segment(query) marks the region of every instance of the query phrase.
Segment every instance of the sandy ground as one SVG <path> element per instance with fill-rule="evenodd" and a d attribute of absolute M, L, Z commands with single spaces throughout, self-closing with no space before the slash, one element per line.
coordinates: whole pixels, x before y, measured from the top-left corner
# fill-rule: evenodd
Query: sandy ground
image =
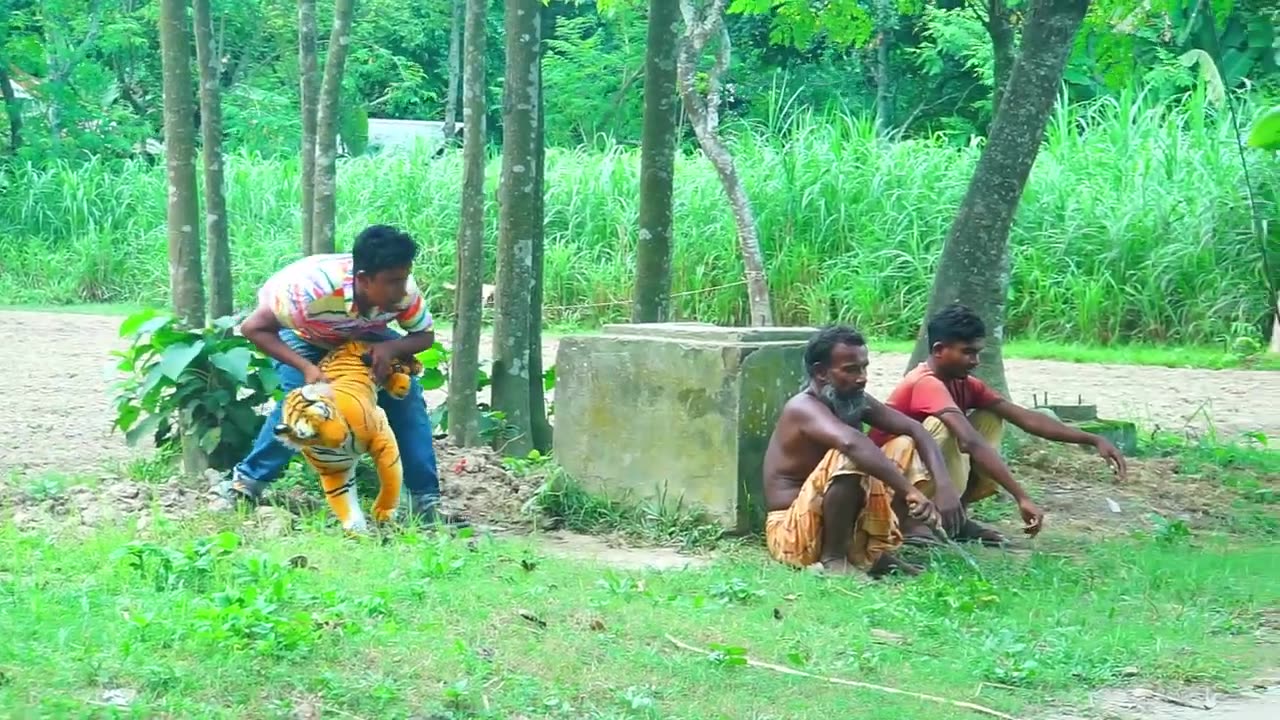
<path fill-rule="evenodd" d="M 10 368 L 0 379 L 0 397 L 6 398 L 5 417 L 22 420 L 11 424 L 13 434 L 0 447 L 0 479 L 15 474 L 91 474 L 131 455 L 120 434 L 110 432 L 113 415 L 110 382 L 115 375 L 110 351 L 125 346 L 117 331 L 119 317 L 9 311 L 0 313 L 0 320 L 17 340 L 0 346 L 0 367 Z M 1215 371 L 1133 366 L 1088 365 L 1047 361 L 1009 360 L 1006 369 L 1014 400 L 1030 405 L 1034 394 L 1050 393 L 1051 401 L 1072 402 L 1079 396 L 1087 403 L 1096 403 L 1103 417 L 1126 418 L 1174 431 L 1190 428 L 1203 431 L 1209 418 L 1219 433 L 1259 431 L 1280 438 L 1280 374 L 1256 371 Z M 903 370 L 908 359 L 899 353 L 874 353 L 870 390 L 883 399 Z M 547 365 L 554 362 L 556 342 L 543 343 Z M 432 407 L 444 400 L 442 391 L 427 394 Z"/>

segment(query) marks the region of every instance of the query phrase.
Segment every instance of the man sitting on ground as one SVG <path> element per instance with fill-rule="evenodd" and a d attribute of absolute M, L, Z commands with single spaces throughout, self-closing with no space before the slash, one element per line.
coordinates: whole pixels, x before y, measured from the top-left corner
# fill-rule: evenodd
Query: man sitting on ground
<path fill-rule="evenodd" d="M 889 396 L 885 404 L 920 422 L 941 448 L 949 476 L 958 486 L 945 490 L 948 497 L 959 491 L 966 514 L 971 504 L 997 493 L 1001 486 L 1015 498 L 1028 535 L 1035 536 L 1043 527 L 1043 513 L 1014 479 L 998 453 L 1005 420 L 1031 434 L 1054 441 L 1094 446 L 1123 480 L 1127 472 L 1125 458 L 1114 445 L 1102 437 L 1066 425 L 1049 416 L 1021 407 L 1007 400 L 970 373 L 979 365 L 979 355 L 985 345 L 985 326 L 979 315 L 958 303 L 942 310 L 928 321 L 927 328 L 930 356 L 907 374 Z M 954 538 L 994 545 L 1006 543 L 1006 538 L 997 531 L 967 518 Z M 901 519 L 908 544 L 932 544 L 929 530 L 904 513 Z M 936 477 L 916 481 L 926 496 L 935 496 L 941 486 Z M 886 446 L 895 441 L 893 430 L 876 430 L 870 434 L 875 443 Z"/>
<path fill-rule="evenodd" d="M 805 388 L 786 403 L 771 437 L 764 461 L 764 489 L 767 506 L 766 540 L 771 555 L 781 562 L 806 568 L 818 561 L 828 571 L 850 573 L 861 569 L 876 578 L 894 570 L 914 575 L 921 571 L 893 555 L 903 542 L 898 513 L 930 525 L 939 521 L 953 531 L 965 522 L 957 494 L 946 481 L 932 502 L 915 486 L 927 468 L 932 477 L 949 477 L 940 449 L 923 426 L 866 394 L 868 352 L 862 335 L 845 326 L 824 328 L 810 340 L 804 357 L 810 380 Z M 863 422 L 900 438 L 878 449 L 861 430 Z"/>

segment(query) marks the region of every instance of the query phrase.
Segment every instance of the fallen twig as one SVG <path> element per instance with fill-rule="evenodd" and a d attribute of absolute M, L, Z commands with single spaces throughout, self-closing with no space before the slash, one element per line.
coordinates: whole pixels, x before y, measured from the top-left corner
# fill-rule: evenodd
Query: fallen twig
<path fill-rule="evenodd" d="M 981 705 L 883 686 L 838 678 L 821 676 L 782 666 L 755 660 L 748 657 L 746 661 L 748 665 L 766 669 L 781 673 L 819 680 L 834 684 L 864 688 L 892 694 L 898 694 L 967 709 L 1007 720 L 1019 720 L 1015 717 Z M 706 651 L 683 642 L 667 633 L 665 637 L 673 644 L 682 649 L 701 654 L 711 654 Z"/>

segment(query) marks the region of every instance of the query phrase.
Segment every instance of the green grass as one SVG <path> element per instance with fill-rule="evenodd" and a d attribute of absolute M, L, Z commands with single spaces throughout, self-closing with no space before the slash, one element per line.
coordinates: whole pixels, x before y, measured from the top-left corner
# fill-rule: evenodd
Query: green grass
<path fill-rule="evenodd" d="M 414 713 L 443 717 L 741 718 L 865 714 L 869 717 L 967 718 L 963 711 L 770 673 L 675 649 L 663 637 L 668 633 L 699 647 L 741 648 L 754 658 L 833 675 L 969 700 L 981 681 L 1016 686 L 1016 692 L 988 688 L 977 701 L 1014 714 L 1053 700 L 1080 701 L 1082 689 L 1126 681 L 1204 681 L 1237 681 L 1257 662 L 1248 642 L 1262 612 L 1280 600 L 1277 547 L 1235 548 L 1135 542 L 1094 544 L 1079 562 L 1046 555 L 1004 561 L 982 552 L 984 580 L 941 557 L 926 577 L 867 588 L 775 566 L 749 550 L 723 556 L 707 569 L 660 573 L 626 572 L 548 557 L 524 543 L 408 535 L 382 546 L 309 533 L 272 541 L 161 525 L 155 539 L 141 540 L 126 530 L 103 531 L 83 540 L 26 536 L 0 529 L 0 634 L 0 707 L 9 715 L 109 716 L 97 703 L 108 688 L 136 690 L 135 712 L 197 718 L 282 717 L 308 699 L 346 717 L 404 717 Z M 872 628 L 905 637 L 906 645 L 877 644 Z M 308 569 L 292 568 L 288 559 L 304 555 Z"/>
<path fill-rule="evenodd" d="M 1011 240 L 1012 274 L 1006 337 L 1104 346 L 1124 342 L 1226 345 L 1241 337 L 1261 338 L 1271 319 L 1258 246 L 1252 238 L 1235 141 L 1228 124 L 1200 108 L 1104 101 L 1061 109 L 1053 120 L 1020 208 Z M 733 128 L 730 140 L 757 213 L 779 323 L 853 322 L 871 337 L 912 338 L 922 315 L 937 254 L 979 154 L 976 146 L 955 147 L 938 137 L 884 144 L 859 119 L 799 114 L 784 117 L 768 130 Z M 0 170 L 0 294 L 13 303 L 159 302 L 167 292 L 164 167 L 96 162 Z M 606 147 L 548 150 L 546 289 L 547 319 L 575 325 L 626 318 L 632 288 L 639 161 L 635 149 Z M 419 273 L 440 316 L 451 315 L 451 298 L 439 285 L 453 279 L 461 165 L 459 156 L 365 157 L 340 164 L 338 233 L 346 239 L 371 222 L 404 225 L 423 242 Z M 678 316 L 720 323 L 743 322 L 746 306 L 732 222 L 714 171 L 698 154 L 678 157 L 673 282 Z M 243 306 L 269 272 L 298 254 L 297 163 L 236 156 L 226 160 L 236 293 Z M 1267 214 L 1280 166 L 1260 153 L 1249 155 Z M 492 158 L 488 183 L 488 276 L 492 278 L 498 159 Z"/>

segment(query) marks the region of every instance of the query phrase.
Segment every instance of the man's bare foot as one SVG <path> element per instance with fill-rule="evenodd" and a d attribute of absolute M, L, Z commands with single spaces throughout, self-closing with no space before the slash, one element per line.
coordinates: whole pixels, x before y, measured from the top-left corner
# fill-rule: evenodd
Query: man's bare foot
<path fill-rule="evenodd" d="M 820 560 L 820 564 L 824 573 L 847 575 L 863 575 L 864 573 L 844 557 L 825 559 Z"/>
<path fill-rule="evenodd" d="M 915 576 L 924 571 L 922 567 L 905 562 L 892 553 L 883 552 L 867 573 L 877 579 L 896 572 L 909 576 Z"/>

